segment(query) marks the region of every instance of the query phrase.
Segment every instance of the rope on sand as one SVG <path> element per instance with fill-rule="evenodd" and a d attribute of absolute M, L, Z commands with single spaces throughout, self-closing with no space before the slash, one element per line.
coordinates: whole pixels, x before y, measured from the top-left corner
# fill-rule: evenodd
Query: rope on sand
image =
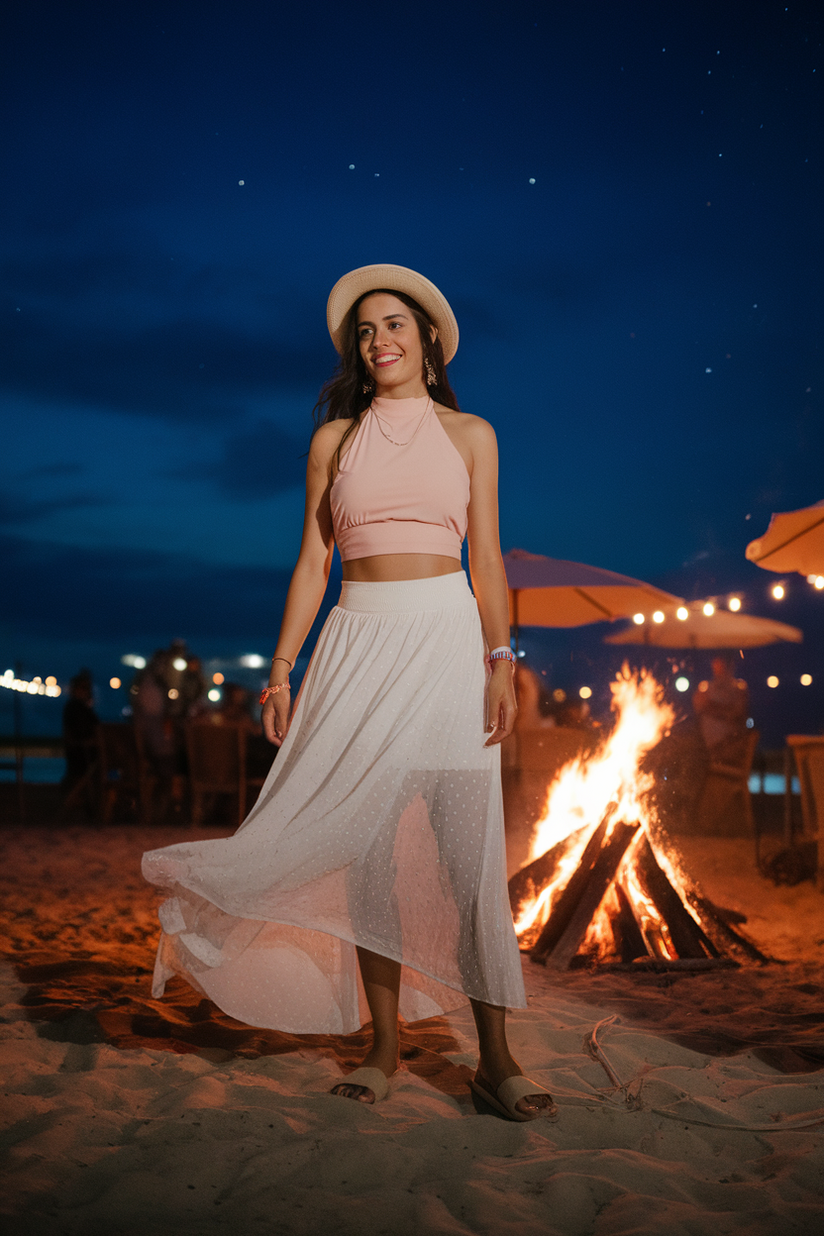
<path fill-rule="evenodd" d="M 824 1122 L 824 1109 L 803 1113 L 798 1117 L 761 1124 L 739 1124 L 706 1120 L 676 1112 L 671 1109 L 652 1107 L 647 1109 L 655 1114 L 687 1124 L 733 1131 L 761 1132 L 792 1131 L 816 1127 Z M 624 1105 L 630 1110 L 643 1110 L 645 1106 L 640 1097 L 643 1080 L 643 1073 L 636 1074 L 628 1083 L 622 1083 L 618 1075 L 611 1065 L 597 1037 L 599 1032 L 608 1028 L 621 1019 L 615 1014 L 600 1021 L 583 1040 L 583 1049 L 593 1059 L 601 1064 L 611 1084 L 611 1091 L 624 1095 Z M 688 1094 L 682 1092 L 684 1098 L 691 1098 Z"/>

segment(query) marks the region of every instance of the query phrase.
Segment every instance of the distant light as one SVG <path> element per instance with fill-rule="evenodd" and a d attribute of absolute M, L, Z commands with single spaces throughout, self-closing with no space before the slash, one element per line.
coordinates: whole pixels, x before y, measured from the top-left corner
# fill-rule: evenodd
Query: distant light
<path fill-rule="evenodd" d="M 246 668 L 257 669 L 262 668 L 265 663 L 264 658 L 258 654 L 247 654 L 240 657 L 240 664 Z"/>
<path fill-rule="evenodd" d="M 45 679 L 45 685 L 48 687 L 53 687 L 57 685 L 57 681 L 55 677 L 50 676 Z"/>
<path fill-rule="evenodd" d="M 775 584 L 771 590 L 772 595 L 775 599 L 780 600 L 784 598 L 785 594 L 785 590 L 784 586 L 780 584 Z"/>
<path fill-rule="evenodd" d="M 689 615 L 689 612 L 687 608 L 681 605 L 676 612 L 676 616 L 679 620 L 683 621 L 687 619 Z"/>
<path fill-rule="evenodd" d="M 529 184 L 534 185 L 536 182 L 535 178 L 530 178 L 529 180 Z"/>
<path fill-rule="evenodd" d="M 806 673 L 801 675 L 800 680 L 801 685 L 807 686 L 812 685 L 813 680 L 811 674 Z"/>
<path fill-rule="evenodd" d="M 211 688 L 208 693 L 208 699 L 213 702 L 218 702 L 221 698 L 221 692 L 216 688 Z"/>
<path fill-rule="evenodd" d="M 729 599 L 728 607 L 731 611 L 736 612 L 741 609 L 741 600 L 738 596 L 734 596 Z"/>
<path fill-rule="evenodd" d="M 220 672 L 216 672 L 212 677 L 212 682 L 219 686 L 224 683 L 225 679 L 223 674 Z"/>
<path fill-rule="evenodd" d="M 126 654 L 121 657 L 121 663 L 128 666 L 138 669 L 143 669 L 146 665 L 146 659 L 138 654 Z"/>
<path fill-rule="evenodd" d="M 556 688 L 552 694 L 553 700 L 558 703 L 563 703 L 566 699 L 566 692 L 560 688 Z"/>
<path fill-rule="evenodd" d="M 824 589 L 824 576 L 817 576 L 814 581 L 814 587 L 818 590 Z"/>
<path fill-rule="evenodd" d="M 772 675 L 767 678 L 767 686 L 771 688 L 777 688 L 779 684 L 779 680 L 777 676 Z"/>
<path fill-rule="evenodd" d="M 109 687 L 116 690 L 121 687 L 122 683 L 120 678 L 116 677 L 112 677 L 109 681 Z"/>
<path fill-rule="evenodd" d="M 588 686 L 582 686 L 579 690 L 579 696 L 583 699 L 587 699 L 591 698 L 592 694 L 592 689 Z"/>
<path fill-rule="evenodd" d="M 238 185 L 240 186 L 244 186 L 245 184 L 245 180 L 242 179 L 238 181 Z"/>
<path fill-rule="evenodd" d="M 636 613 L 633 617 L 633 622 L 637 625 L 641 625 L 644 623 L 645 619 L 644 615 L 641 613 Z"/>
<path fill-rule="evenodd" d="M 349 166 L 349 170 L 355 170 L 355 166 L 354 164 L 350 164 Z"/>
<path fill-rule="evenodd" d="M 662 624 L 665 620 L 665 616 L 663 612 L 659 610 L 654 612 L 652 616 L 653 620 L 656 624 Z"/>
<path fill-rule="evenodd" d="M 516 657 L 519 658 L 524 658 L 526 654 L 525 650 L 521 650 L 516 653 Z"/>
<path fill-rule="evenodd" d="M 707 602 L 702 606 L 702 611 L 705 616 L 711 616 L 715 611 L 715 605 L 711 602 Z"/>
<path fill-rule="evenodd" d="M 690 684 L 689 679 L 683 676 L 679 676 L 675 681 L 675 686 L 676 690 L 682 693 L 688 691 Z"/>
<path fill-rule="evenodd" d="M 751 730 L 754 726 L 754 718 L 747 718 L 746 723 L 746 727 Z"/>
<path fill-rule="evenodd" d="M 181 672 L 187 669 L 187 662 L 184 658 L 178 657 L 173 660 L 172 664 L 174 669 Z"/>
<path fill-rule="evenodd" d="M 179 697 L 179 691 L 175 688 L 171 688 L 168 692 L 168 698 L 172 700 L 177 700 Z"/>

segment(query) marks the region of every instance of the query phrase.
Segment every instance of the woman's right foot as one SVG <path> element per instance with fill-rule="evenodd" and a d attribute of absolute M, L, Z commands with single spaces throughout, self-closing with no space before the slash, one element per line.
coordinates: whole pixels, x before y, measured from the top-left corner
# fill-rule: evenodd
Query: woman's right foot
<path fill-rule="evenodd" d="M 331 1094 L 372 1105 L 379 1099 L 385 1097 L 387 1086 L 381 1084 L 380 1077 L 376 1075 L 372 1078 L 363 1078 L 359 1081 L 354 1080 L 356 1075 L 365 1069 L 376 1070 L 385 1077 L 387 1082 L 397 1070 L 399 1062 L 398 1048 L 381 1050 L 374 1047 L 367 1055 L 359 1068 L 331 1089 Z M 363 1084 L 367 1081 L 373 1081 L 372 1085 Z"/>

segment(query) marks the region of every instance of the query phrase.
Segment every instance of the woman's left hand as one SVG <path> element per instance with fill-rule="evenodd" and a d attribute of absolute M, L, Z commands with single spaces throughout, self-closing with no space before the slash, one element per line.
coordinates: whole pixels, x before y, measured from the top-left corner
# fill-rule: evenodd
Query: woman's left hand
<path fill-rule="evenodd" d="M 489 734 L 485 747 L 498 744 L 512 732 L 517 714 L 517 707 L 514 686 L 514 676 L 510 661 L 500 661 L 493 665 L 487 689 L 487 721 L 486 730 Z"/>

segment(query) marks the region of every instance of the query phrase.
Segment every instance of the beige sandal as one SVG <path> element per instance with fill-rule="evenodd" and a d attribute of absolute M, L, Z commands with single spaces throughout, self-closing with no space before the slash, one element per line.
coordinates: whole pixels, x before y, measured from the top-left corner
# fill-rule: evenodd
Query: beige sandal
<path fill-rule="evenodd" d="M 487 1103 L 507 1118 L 516 1121 L 525 1122 L 540 1118 L 547 1119 L 557 1119 L 558 1114 L 556 1105 L 536 1111 L 533 1116 L 517 1109 L 515 1105 L 519 1100 L 536 1095 L 545 1095 L 551 1099 L 550 1093 L 524 1075 L 514 1075 L 504 1080 L 495 1093 L 481 1081 L 474 1079 L 470 1080 L 470 1088 Z"/>
<path fill-rule="evenodd" d="M 359 1067 L 339 1081 L 336 1086 L 349 1085 L 371 1090 L 375 1097 L 374 1102 L 380 1101 L 386 1097 L 389 1087 L 389 1080 L 380 1068 L 369 1067 Z M 334 1096 L 349 1098 L 350 1096 Z"/>

